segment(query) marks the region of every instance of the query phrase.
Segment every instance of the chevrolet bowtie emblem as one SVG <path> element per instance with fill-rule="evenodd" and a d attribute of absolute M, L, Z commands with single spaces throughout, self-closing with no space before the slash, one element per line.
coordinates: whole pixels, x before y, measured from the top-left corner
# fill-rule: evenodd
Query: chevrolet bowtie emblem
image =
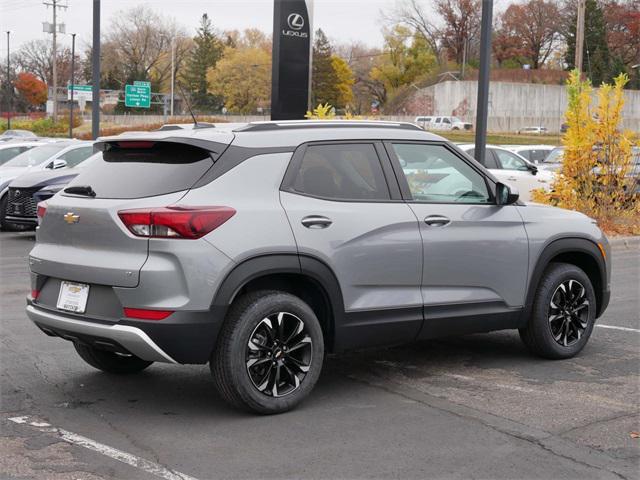
<path fill-rule="evenodd" d="M 66 223 L 71 224 L 78 223 L 80 217 L 72 212 L 67 212 L 64 216 L 63 218 Z"/>

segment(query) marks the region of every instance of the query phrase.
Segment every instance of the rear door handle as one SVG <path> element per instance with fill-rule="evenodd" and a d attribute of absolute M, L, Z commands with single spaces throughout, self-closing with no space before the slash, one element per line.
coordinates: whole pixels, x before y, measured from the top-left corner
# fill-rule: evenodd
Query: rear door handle
<path fill-rule="evenodd" d="M 307 228 L 314 229 L 323 229 L 328 227 L 332 224 L 332 220 L 324 216 L 316 215 L 313 215 L 305 217 L 301 220 L 302 225 Z"/>
<path fill-rule="evenodd" d="M 435 227 L 445 226 L 452 222 L 451 221 L 448 217 L 447 217 L 439 215 L 431 215 L 433 216 L 429 216 L 424 219 L 425 224 L 429 226 L 437 226 Z"/>

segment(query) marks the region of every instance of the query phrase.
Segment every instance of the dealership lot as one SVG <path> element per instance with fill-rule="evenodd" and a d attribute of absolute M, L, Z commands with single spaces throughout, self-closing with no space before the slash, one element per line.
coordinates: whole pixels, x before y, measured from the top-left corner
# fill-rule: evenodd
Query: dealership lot
<path fill-rule="evenodd" d="M 639 305 L 640 251 L 637 243 L 615 245 L 613 252 L 613 290 L 611 303 L 584 351 L 574 359 L 556 362 L 541 360 L 528 355 L 515 332 L 502 332 L 426 342 L 403 347 L 330 356 L 315 393 L 297 410 L 280 416 L 258 417 L 232 411 L 216 396 L 207 366 L 155 365 L 137 376 L 113 377 L 94 371 L 81 360 L 68 342 L 43 336 L 24 314 L 24 298 L 29 288 L 26 257 L 33 243 L 33 234 L 4 232 L 0 234 L 1 347 L 0 468 L 1 478 L 94 479 L 123 478 L 362 478 L 381 477 L 426 478 L 637 478 L 640 458 L 640 440 L 632 438 L 632 432 L 640 432 L 640 330 Z"/>

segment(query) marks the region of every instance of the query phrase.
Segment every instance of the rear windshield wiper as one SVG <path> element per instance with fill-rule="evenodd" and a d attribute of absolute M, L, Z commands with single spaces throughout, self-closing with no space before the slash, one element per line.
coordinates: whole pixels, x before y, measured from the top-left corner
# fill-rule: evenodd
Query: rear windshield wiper
<path fill-rule="evenodd" d="M 75 186 L 67 187 L 64 191 L 65 193 L 84 196 L 95 197 L 96 193 L 91 186 L 87 185 L 81 186 Z"/>

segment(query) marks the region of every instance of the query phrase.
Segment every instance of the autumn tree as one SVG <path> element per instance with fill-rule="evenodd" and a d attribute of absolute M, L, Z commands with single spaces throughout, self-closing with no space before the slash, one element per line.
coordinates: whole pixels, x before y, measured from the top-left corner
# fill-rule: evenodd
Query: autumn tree
<path fill-rule="evenodd" d="M 148 7 L 138 6 L 117 14 L 113 17 L 102 45 L 103 59 L 102 74 L 112 78 L 117 87 L 123 89 L 125 85 L 136 80 L 147 80 L 152 82 L 152 91 L 159 91 L 163 86 L 167 86 L 171 73 L 171 58 L 172 42 L 175 42 L 175 69 L 176 73 L 180 70 L 186 58 L 190 45 L 181 29 Z"/>
<path fill-rule="evenodd" d="M 442 32 L 438 20 L 433 14 L 433 9 L 431 5 L 426 5 L 420 0 L 407 0 L 396 3 L 394 8 L 389 11 L 382 11 L 383 20 L 390 26 L 401 25 L 407 27 L 418 35 L 422 37 L 439 62 L 444 61 L 441 51 L 441 40 Z"/>
<path fill-rule="evenodd" d="M 312 64 L 312 105 L 329 104 L 336 108 L 345 108 L 353 99 L 352 88 L 354 84 L 353 73 L 346 61 L 334 54 L 333 48 L 323 31 L 319 29 L 315 33 Z"/>
<path fill-rule="evenodd" d="M 385 42 L 384 53 L 376 59 L 376 63 L 371 72 L 371 77 L 382 82 L 388 92 L 393 92 L 402 86 L 411 84 L 421 77 L 428 75 L 436 65 L 436 59 L 423 37 L 412 33 L 407 27 L 397 25 L 393 29 L 384 31 Z"/>
<path fill-rule="evenodd" d="M 640 63 L 640 0 L 610 0 L 605 2 L 604 16 L 606 27 L 607 43 L 613 63 L 614 71 L 624 71 L 631 77 L 628 88 L 640 88 L 640 72 L 631 67 Z"/>
<path fill-rule="evenodd" d="M 521 56 L 535 69 L 540 68 L 549 58 L 561 39 L 561 17 L 557 2 L 553 0 L 530 0 L 522 4 L 511 4 L 501 16 L 501 25 L 497 35 L 498 41 L 496 50 L 509 52 L 515 56 Z"/>
<path fill-rule="evenodd" d="M 188 55 L 183 76 L 183 78 L 192 96 L 192 102 L 195 107 L 215 109 L 220 109 L 222 102 L 220 97 L 213 96 L 208 92 L 207 73 L 210 68 L 213 68 L 222 56 L 224 50 L 224 46 L 214 31 L 212 23 L 207 14 L 202 14 L 200 25 L 194 40 L 194 46 L 192 50 Z"/>
<path fill-rule="evenodd" d="M 243 47 L 235 48 L 227 47 L 223 55 L 214 68 L 210 69 L 207 75 L 208 89 L 209 93 L 220 96 L 224 99 L 224 105 L 230 111 L 245 114 L 255 113 L 258 107 L 266 108 L 270 105 L 271 82 L 271 53 L 263 48 L 249 47 Z"/>
<path fill-rule="evenodd" d="M 385 85 L 382 82 L 371 77 L 371 72 L 382 52 L 379 48 L 367 46 L 359 42 L 354 43 L 336 46 L 336 53 L 347 62 L 353 74 L 353 79 L 354 83 L 352 88 L 353 98 L 350 103 L 352 113 L 359 115 L 369 113 L 373 102 L 383 104 L 387 101 Z"/>
<path fill-rule="evenodd" d="M 17 52 L 12 57 L 12 63 L 16 64 L 21 71 L 30 72 L 47 84 L 52 84 L 53 76 L 53 53 L 52 42 L 40 39 L 30 41 L 23 44 Z M 69 48 L 58 48 L 57 57 L 57 72 L 59 85 L 65 85 L 70 79 L 71 51 Z"/>
<path fill-rule="evenodd" d="M 441 16 L 445 26 L 441 29 L 440 40 L 449 59 L 454 61 L 459 65 L 463 63 L 466 47 L 479 37 L 481 4 L 480 0 L 435 0 L 436 10 Z"/>
<path fill-rule="evenodd" d="M 33 74 L 28 72 L 22 72 L 18 74 L 14 85 L 16 90 L 31 107 L 35 107 L 46 103 L 48 95 L 47 85 Z"/>
<path fill-rule="evenodd" d="M 621 127 L 624 98 L 624 86 L 629 78 L 624 74 L 617 75 L 613 84 L 603 84 L 597 92 L 597 104 L 593 105 L 591 82 L 581 79 L 580 72 L 574 69 L 567 84 L 568 102 L 566 117 L 568 129 L 562 140 L 565 149 L 562 166 L 549 191 L 539 190 L 534 192 L 534 201 L 579 211 L 597 220 L 606 231 L 620 231 L 636 234 L 640 233 L 640 196 L 630 194 L 637 189 L 637 178 L 630 174 L 632 167 L 632 139 L 630 132 L 624 132 Z"/>

